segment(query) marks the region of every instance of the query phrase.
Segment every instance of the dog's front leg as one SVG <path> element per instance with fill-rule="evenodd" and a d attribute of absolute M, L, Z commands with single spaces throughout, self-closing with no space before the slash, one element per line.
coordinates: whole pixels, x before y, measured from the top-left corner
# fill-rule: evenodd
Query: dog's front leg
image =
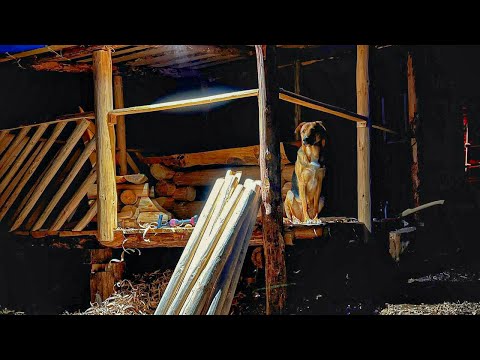
<path fill-rule="evenodd" d="M 308 214 L 307 203 L 306 192 L 307 184 L 303 182 L 302 181 L 299 185 L 299 192 L 302 205 L 303 220 L 301 221 L 305 222 L 310 221 L 309 215 Z"/>

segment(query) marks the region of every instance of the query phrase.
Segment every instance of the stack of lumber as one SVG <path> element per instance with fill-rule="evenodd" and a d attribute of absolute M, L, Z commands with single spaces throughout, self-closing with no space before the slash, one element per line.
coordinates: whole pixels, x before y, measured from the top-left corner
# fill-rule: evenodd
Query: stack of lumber
<path fill-rule="evenodd" d="M 159 203 L 155 198 L 153 188 L 150 188 L 147 182 L 148 178 L 143 174 L 135 174 L 131 175 L 116 176 L 116 187 L 119 198 L 119 207 L 117 217 L 118 226 L 122 228 L 140 228 L 146 224 L 157 224 L 159 216 L 162 215 L 164 220 L 168 220 L 172 218 L 172 214 L 161 205 L 165 202 L 161 198 Z M 87 195 L 92 207 L 96 206 L 97 190 L 97 184 L 92 184 L 89 189 Z"/>
<path fill-rule="evenodd" d="M 229 312 L 257 215 L 260 205 L 260 181 L 246 179 L 243 185 L 239 183 L 241 175 L 240 171 L 235 173 L 229 170 L 224 177 L 216 180 L 195 227 L 176 267 L 169 283 L 155 313 L 161 315 L 228 314 Z"/>
<path fill-rule="evenodd" d="M 226 168 L 204 169 L 199 169 L 191 171 L 187 169 L 182 169 L 182 171 L 176 171 L 162 164 L 155 163 L 150 166 L 151 175 L 158 180 L 154 190 L 159 197 L 158 203 L 166 209 L 172 212 L 175 217 L 181 219 L 187 219 L 199 214 L 205 205 L 205 199 L 201 199 L 197 194 L 201 193 L 200 188 L 210 191 L 216 179 L 224 175 Z M 291 181 L 294 169 L 294 164 L 284 164 L 282 167 L 282 197 L 284 201 L 287 192 L 291 189 Z M 259 166 L 237 166 L 228 168 L 234 171 L 242 173 L 245 177 L 255 179 L 260 179 L 260 171 Z"/>

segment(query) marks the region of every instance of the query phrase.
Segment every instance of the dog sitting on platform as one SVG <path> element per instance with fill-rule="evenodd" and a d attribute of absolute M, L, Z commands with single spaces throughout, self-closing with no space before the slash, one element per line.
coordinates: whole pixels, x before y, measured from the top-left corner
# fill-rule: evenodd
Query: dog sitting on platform
<path fill-rule="evenodd" d="M 299 124 L 295 130 L 295 133 L 300 132 L 301 146 L 297 153 L 297 158 L 295 164 L 295 169 L 292 176 L 292 189 L 288 191 L 284 203 L 285 213 L 288 219 L 292 221 L 309 222 L 312 220 L 317 221 L 319 212 L 323 209 L 325 199 L 321 196 L 323 179 L 324 179 L 326 170 L 324 163 L 323 155 L 326 142 L 326 129 L 321 121 L 303 122 Z"/>

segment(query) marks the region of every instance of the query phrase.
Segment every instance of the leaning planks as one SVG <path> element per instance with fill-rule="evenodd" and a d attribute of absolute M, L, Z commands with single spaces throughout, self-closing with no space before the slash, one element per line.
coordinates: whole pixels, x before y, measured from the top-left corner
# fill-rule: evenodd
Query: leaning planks
<path fill-rule="evenodd" d="M 251 236 L 256 215 L 260 204 L 259 200 L 260 188 L 259 182 L 247 179 L 243 185 L 239 184 L 241 174 L 229 170 L 224 178 L 220 178 L 216 181 L 195 228 L 175 269 L 174 273 L 158 306 L 155 314 L 205 314 L 210 307 L 210 302 L 214 299 L 213 292 L 217 287 L 217 281 L 236 243 L 239 242 L 243 245 L 246 238 L 247 244 Z M 223 283 L 227 293 L 232 281 Z M 234 279 L 231 275 L 228 279 Z"/>

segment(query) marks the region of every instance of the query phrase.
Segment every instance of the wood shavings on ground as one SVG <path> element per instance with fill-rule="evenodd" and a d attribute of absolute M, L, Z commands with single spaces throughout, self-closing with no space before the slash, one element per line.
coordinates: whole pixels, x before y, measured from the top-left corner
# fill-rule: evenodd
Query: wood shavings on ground
<path fill-rule="evenodd" d="M 438 304 L 385 304 L 388 306 L 380 311 L 380 315 L 480 315 L 480 303 L 463 301 L 465 302 L 457 303 L 446 302 Z"/>
<path fill-rule="evenodd" d="M 480 280 L 476 274 L 462 273 L 455 272 L 453 271 L 446 271 L 436 274 L 432 275 L 428 275 L 420 278 L 410 278 L 407 283 L 421 282 L 419 283 L 426 282 L 446 282 L 444 281 L 453 282 L 463 282 L 475 280 Z"/>
<path fill-rule="evenodd" d="M 0 307 L 0 315 L 25 315 L 25 313 L 23 312 L 21 312 Z"/>
<path fill-rule="evenodd" d="M 91 307 L 83 312 L 69 313 L 64 313 L 67 315 L 152 315 L 154 312 L 167 286 L 172 274 L 171 270 L 162 271 L 158 270 L 152 273 L 147 273 L 139 275 L 134 275 L 132 280 L 125 279 L 119 282 L 115 286 L 115 292 L 101 304 L 95 303 L 91 304 Z"/>

